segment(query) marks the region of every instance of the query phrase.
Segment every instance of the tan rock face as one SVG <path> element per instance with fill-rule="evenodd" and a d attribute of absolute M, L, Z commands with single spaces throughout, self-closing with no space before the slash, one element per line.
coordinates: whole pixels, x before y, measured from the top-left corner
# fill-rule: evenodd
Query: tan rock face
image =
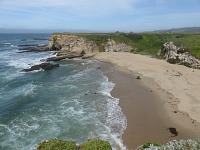
<path fill-rule="evenodd" d="M 49 61 L 55 61 L 67 58 L 73 58 L 77 57 L 88 58 L 92 57 L 99 52 L 100 47 L 98 47 L 96 43 L 94 41 L 88 40 L 76 35 L 72 34 L 55 34 L 50 37 L 50 41 L 48 47 L 50 50 L 54 50 L 57 51 L 57 56 L 52 58 L 49 58 Z M 104 48 L 105 51 L 108 52 L 130 52 L 132 49 L 133 48 L 123 43 L 118 43 L 111 39 L 108 39 L 108 41 L 104 43 L 101 43 Z"/>
<path fill-rule="evenodd" d="M 118 43 L 115 41 L 111 39 L 108 39 L 108 41 L 105 45 L 105 51 L 108 52 L 130 52 L 133 48 L 132 47 L 127 45 L 123 43 Z"/>
<path fill-rule="evenodd" d="M 84 53 L 98 53 L 98 48 L 95 42 L 87 40 L 75 35 L 67 34 L 59 34 L 55 35 L 52 35 L 50 38 L 49 48 L 51 48 L 55 43 L 61 46 L 62 47 L 58 50 L 61 51 L 62 51 L 63 54 L 65 52 L 70 53 L 68 52 L 78 53 L 84 51 Z"/>

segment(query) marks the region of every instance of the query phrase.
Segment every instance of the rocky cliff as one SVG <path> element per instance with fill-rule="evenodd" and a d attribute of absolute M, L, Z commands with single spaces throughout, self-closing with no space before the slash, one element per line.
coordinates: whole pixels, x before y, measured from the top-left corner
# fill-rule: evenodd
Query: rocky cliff
<path fill-rule="evenodd" d="M 49 50 L 53 50 L 57 51 L 56 53 L 56 57 L 49 58 L 48 60 L 51 61 L 55 61 L 67 58 L 72 58 L 79 57 L 86 58 L 91 57 L 100 52 L 100 46 L 107 52 L 130 52 L 132 49 L 132 47 L 127 45 L 123 43 L 118 43 L 111 39 L 109 39 L 105 42 L 99 43 L 101 44 L 97 46 L 97 45 L 94 41 L 83 38 L 80 36 L 72 34 L 54 34 L 50 37 L 50 41 L 48 47 Z"/>
<path fill-rule="evenodd" d="M 200 60 L 199 60 L 194 57 L 188 52 L 186 52 L 183 48 L 177 47 L 174 43 L 170 41 L 171 42 L 166 42 L 163 46 L 163 47 L 158 53 L 159 56 L 163 56 L 166 60 L 167 61 L 170 63 L 184 65 L 188 67 L 199 69 L 200 69 Z"/>
<path fill-rule="evenodd" d="M 88 40 L 75 35 L 69 34 L 55 34 L 50 37 L 50 41 L 48 47 L 51 50 L 55 50 L 57 51 L 57 55 L 58 57 L 67 58 L 81 57 L 84 55 L 94 53 L 98 53 L 98 48 L 94 41 L 90 41 Z"/>

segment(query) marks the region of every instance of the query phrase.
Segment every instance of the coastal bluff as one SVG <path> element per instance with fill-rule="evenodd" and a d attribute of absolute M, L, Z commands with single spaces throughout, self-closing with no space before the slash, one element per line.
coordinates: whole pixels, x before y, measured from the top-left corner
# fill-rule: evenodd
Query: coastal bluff
<path fill-rule="evenodd" d="M 124 33 L 55 33 L 50 36 L 49 43 L 46 49 L 51 51 L 55 51 L 55 56 L 47 59 L 47 61 L 58 61 L 66 58 L 70 59 L 80 57 L 84 59 L 92 57 L 101 52 L 124 52 L 140 54 L 147 55 L 158 58 L 163 59 L 172 64 L 184 65 L 191 68 L 200 69 L 200 54 L 198 50 L 200 47 L 198 43 L 199 39 L 199 35 L 190 35 L 168 34 L 146 34 Z M 191 43 L 191 38 L 194 40 Z"/>
<path fill-rule="evenodd" d="M 48 49 L 52 51 L 56 51 L 56 56 L 50 58 L 46 60 L 49 61 L 56 61 L 61 60 L 67 58 L 72 59 L 70 58 L 82 57 L 83 59 L 92 57 L 102 51 L 107 52 L 130 52 L 132 49 L 132 47 L 127 45 L 124 43 L 119 43 L 112 39 L 107 39 L 106 41 L 99 43 L 93 40 L 90 40 L 88 39 L 75 34 L 54 34 L 50 36 L 50 41 L 47 47 L 48 47 Z"/>
<path fill-rule="evenodd" d="M 51 50 L 57 50 L 58 52 L 58 56 L 64 54 L 62 55 L 67 54 L 71 52 L 72 53 L 77 53 L 77 55 L 80 51 L 80 53 L 84 51 L 84 53 L 98 53 L 98 49 L 97 46 L 94 41 L 91 41 L 80 37 L 73 34 L 53 34 L 52 36 L 51 34 L 50 41 L 48 47 Z"/>

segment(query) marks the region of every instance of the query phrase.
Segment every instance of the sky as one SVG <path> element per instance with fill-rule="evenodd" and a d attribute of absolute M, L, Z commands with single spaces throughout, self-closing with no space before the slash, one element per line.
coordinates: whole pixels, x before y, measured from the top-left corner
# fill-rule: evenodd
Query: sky
<path fill-rule="evenodd" d="M 78 30 L 108 32 L 118 31 L 125 32 L 136 32 L 149 31 L 174 28 L 187 27 L 200 27 L 200 0 L 0 0 L 0 28 L 29 29 L 38 29 L 42 30 L 44 29 L 59 30 L 61 29 L 66 31 L 71 30 L 75 31 Z"/>

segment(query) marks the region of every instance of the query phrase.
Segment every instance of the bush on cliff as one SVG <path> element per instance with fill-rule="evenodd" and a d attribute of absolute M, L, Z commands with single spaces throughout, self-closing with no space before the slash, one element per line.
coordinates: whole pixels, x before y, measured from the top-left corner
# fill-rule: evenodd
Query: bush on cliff
<path fill-rule="evenodd" d="M 37 150 L 78 150 L 78 149 L 75 142 L 69 141 L 65 141 L 57 139 L 51 139 L 53 140 L 45 141 L 39 144 Z"/>
<path fill-rule="evenodd" d="M 98 140 L 91 140 L 89 139 L 88 141 L 84 143 L 80 146 L 80 150 L 112 150 L 112 148 L 110 144 L 108 142 L 97 139 Z"/>
<path fill-rule="evenodd" d="M 56 43 L 57 41 L 57 35 L 53 36 L 53 43 Z"/>
<path fill-rule="evenodd" d="M 81 34 L 76 34 L 82 37 L 96 42 L 97 46 L 99 47 L 99 51 L 104 51 L 104 46 L 103 46 L 108 39 L 112 39 L 117 42 L 126 44 L 133 47 L 134 51 L 133 52 L 135 53 L 151 55 L 151 56 L 156 57 L 158 50 L 162 47 L 165 42 L 173 41 L 175 45 L 189 52 L 194 56 L 199 59 L 200 59 L 200 35 L 196 34 L 179 34 L 157 33 L 151 33 L 147 34 L 143 33 L 143 34 L 114 33 L 94 34 L 88 34 L 85 33 Z"/>
<path fill-rule="evenodd" d="M 150 148 L 151 144 L 152 146 L 161 147 L 161 145 L 154 142 L 148 142 L 143 145 L 143 149 Z"/>
<path fill-rule="evenodd" d="M 188 140 L 182 140 L 178 141 L 176 140 L 170 141 L 166 144 L 160 146 L 158 143 L 158 145 L 154 143 L 147 143 L 143 145 L 138 147 L 137 150 L 199 150 L 200 148 L 200 139 L 193 139 L 195 140 L 190 139 Z"/>
<path fill-rule="evenodd" d="M 57 139 L 51 139 L 53 140 L 45 141 L 39 144 L 37 150 L 112 150 L 112 148 L 110 144 L 108 143 L 110 142 L 103 141 L 98 139 L 94 140 L 92 140 L 90 139 L 81 145 L 79 146 L 77 146 L 75 142 L 71 141 L 65 141 Z"/>

